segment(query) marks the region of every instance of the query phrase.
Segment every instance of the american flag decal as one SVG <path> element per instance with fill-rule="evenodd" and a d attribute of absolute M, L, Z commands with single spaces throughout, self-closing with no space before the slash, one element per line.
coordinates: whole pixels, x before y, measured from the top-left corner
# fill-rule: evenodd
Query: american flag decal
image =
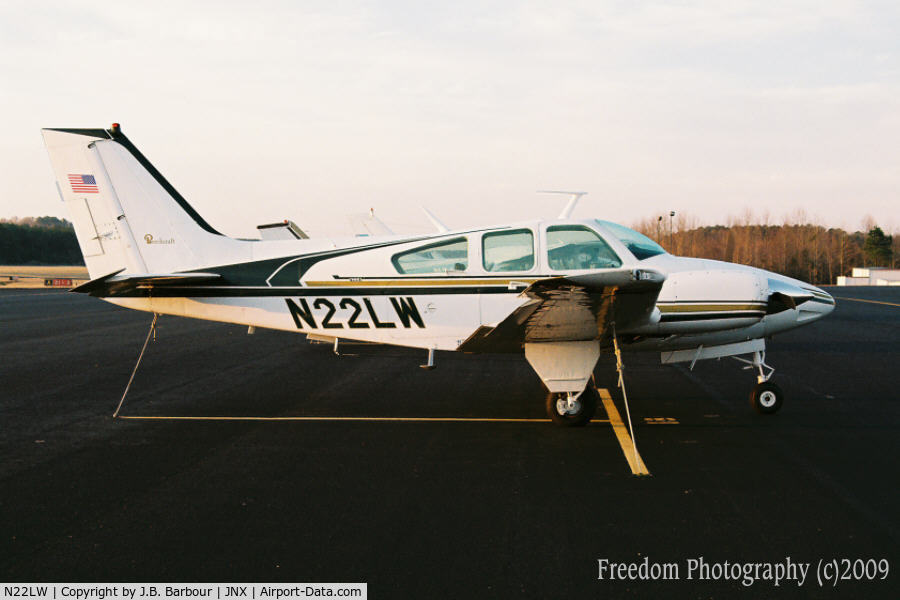
<path fill-rule="evenodd" d="M 99 193 L 98 187 L 94 176 L 89 174 L 68 174 L 68 179 L 73 192 L 78 193 Z"/>

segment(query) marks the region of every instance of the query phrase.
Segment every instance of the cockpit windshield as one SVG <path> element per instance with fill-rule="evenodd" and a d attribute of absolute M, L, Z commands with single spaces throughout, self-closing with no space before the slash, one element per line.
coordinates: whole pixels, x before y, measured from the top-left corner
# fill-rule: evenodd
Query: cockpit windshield
<path fill-rule="evenodd" d="M 626 227 L 607 221 L 597 220 L 598 223 L 608 229 L 638 260 L 642 260 L 665 253 L 667 252 L 658 244 L 646 236 Z"/>

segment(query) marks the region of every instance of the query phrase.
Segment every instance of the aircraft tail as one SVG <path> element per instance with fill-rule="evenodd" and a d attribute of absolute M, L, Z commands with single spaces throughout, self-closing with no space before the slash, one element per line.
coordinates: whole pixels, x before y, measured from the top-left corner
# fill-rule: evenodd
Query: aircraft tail
<path fill-rule="evenodd" d="M 69 211 L 91 279 L 117 272 L 140 274 L 173 273 L 213 264 L 222 264 L 240 258 L 242 243 L 219 233 L 204 220 L 123 134 L 117 123 L 109 129 L 43 129 L 42 134 L 49 153 L 59 192 Z"/>

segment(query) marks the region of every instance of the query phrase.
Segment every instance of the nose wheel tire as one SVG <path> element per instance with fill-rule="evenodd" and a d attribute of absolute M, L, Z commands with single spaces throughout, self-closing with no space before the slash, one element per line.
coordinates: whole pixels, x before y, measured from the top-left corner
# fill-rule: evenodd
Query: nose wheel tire
<path fill-rule="evenodd" d="M 588 385 L 586 389 L 575 401 L 573 406 L 569 407 L 568 394 L 564 393 L 548 393 L 545 403 L 546 412 L 555 425 L 567 427 L 573 427 L 584 426 L 591 420 L 595 413 L 597 405 L 598 393 L 592 385 Z"/>
<path fill-rule="evenodd" d="M 779 386 L 771 382 L 763 382 L 756 385 L 753 389 L 750 395 L 750 402 L 752 407 L 760 414 L 772 414 L 778 411 L 782 407 L 784 395 Z"/>

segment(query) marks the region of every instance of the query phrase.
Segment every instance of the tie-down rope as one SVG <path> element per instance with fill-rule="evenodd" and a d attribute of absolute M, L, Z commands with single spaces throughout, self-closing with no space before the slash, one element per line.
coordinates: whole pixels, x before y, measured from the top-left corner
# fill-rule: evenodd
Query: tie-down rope
<path fill-rule="evenodd" d="M 129 391 L 134 378 L 152 336 L 155 340 L 155 331 L 156 325 L 159 315 L 158 313 L 154 313 L 153 319 L 142 349 L 132 372 L 129 380 L 116 409 L 113 415 L 113 418 L 117 418 L 124 401 Z"/>

